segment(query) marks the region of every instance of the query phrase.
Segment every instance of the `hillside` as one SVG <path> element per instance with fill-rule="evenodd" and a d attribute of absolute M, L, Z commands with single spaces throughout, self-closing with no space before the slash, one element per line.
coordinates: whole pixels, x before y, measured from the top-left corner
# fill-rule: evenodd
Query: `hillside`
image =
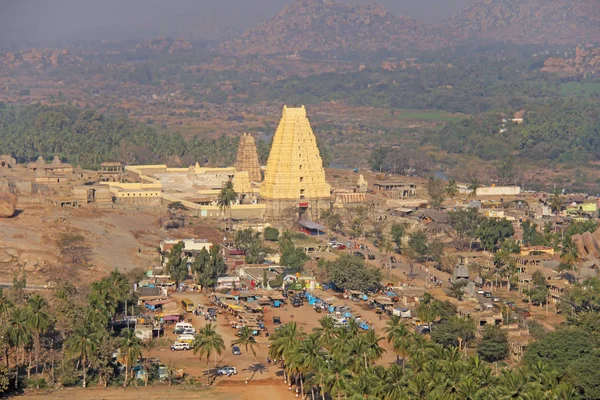
<path fill-rule="evenodd" d="M 458 40 L 510 41 L 520 44 L 561 44 L 600 43 L 600 6 L 597 0 L 482 0 L 464 9 L 464 10 L 455 16 L 448 19 L 439 25 L 439 29 L 447 35 Z"/>
<path fill-rule="evenodd" d="M 580 47 L 576 47 L 575 56 L 571 58 L 548 58 L 545 62 L 542 71 L 559 75 L 565 77 L 583 77 L 600 76 L 600 47 L 585 49 Z"/>
<path fill-rule="evenodd" d="M 392 15 L 379 5 L 364 5 L 356 6 L 340 4 L 329 0 L 300 0 L 286 7 L 272 19 L 252 29 L 240 37 L 222 45 L 221 49 L 225 52 L 240 55 L 254 54 L 307 55 L 312 53 L 332 57 L 340 55 L 362 54 L 371 54 L 380 51 L 402 51 L 414 48 L 421 50 L 436 48 L 450 43 L 442 37 L 435 34 L 433 29 L 413 19 Z"/>

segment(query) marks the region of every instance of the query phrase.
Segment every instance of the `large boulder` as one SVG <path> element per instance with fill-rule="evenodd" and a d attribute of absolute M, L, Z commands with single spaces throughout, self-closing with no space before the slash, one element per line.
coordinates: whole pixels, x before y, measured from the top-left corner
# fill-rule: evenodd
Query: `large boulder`
<path fill-rule="evenodd" d="M 582 237 L 580 234 L 576 234 L 572 236 L 571 240 L 573 244 L 577 247 L 579 256 L 584 258 L 588 256 L 588 253 L 585 247 L 585 245 Z"/>
<path fill-rule="evenodd" d="M 588 232 L 584 232 L 581 236 L 586 249 L 589 255 L 593 256 L 595 258 L 599 258 L 600 256 L 600 255 L 596 246 L 592 233 Z"/>
<path fill-rule="evenodd" d="M 17 203 L 17 197 L 11 193 L 0 192 L 0 218 L 9 218 L 13 216 L 15 212 L 15 208 Z"/>

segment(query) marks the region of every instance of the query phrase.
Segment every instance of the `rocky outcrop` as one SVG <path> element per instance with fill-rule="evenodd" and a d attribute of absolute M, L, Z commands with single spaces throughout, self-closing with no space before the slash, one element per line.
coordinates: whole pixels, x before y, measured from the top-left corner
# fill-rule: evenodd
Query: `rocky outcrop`
<path fill-rule="evenodd" d="M 15 212 L 15 208 L 17 203 L 17 197 L 13 194 L 1 192 L 0 195 L 0 218 L 9 218 L 13 216 Z"/>
<path fill-rule="evenodd" d="M 432 28 L 415 20 L 390 14 L 381 5 L 365 5 L 355 6 L 337 3 L 329 0 L 298 0 L 293 4 L 288 6 L 272 19 L 252 29 L 240 37 L 222 45 L 221 49 L 226 53 L 239 54 L 248 54 L 297 56 L 316 54 L 327 57 L 354 54 L 371 54 L 382 50 L 399 51 L 415 48 L 422 50 L 440 48 L 450 43 L 445 37 L 436 34 Z"/>
<path fill-rule="evenodd" d="M 596 259 L 600 258 L 600 229 L 599 229 L 592 233 L 588 232 L 581 234 L 576 234 L 571 237 L 571 241 L 577 248 L 579 257 L 584 258 L 592 257 Z"/>
<path fill-rule="evenodd" d="M 585 49 L 581 47 L 577 47 L 575 51 L 575 56 L 571 58 L 549 58 L 545 61 L 541 71 L 558 75 L 564 77 L 579 77 L 600 76 L 600 47 Z"/>
<path fill-rule="evenodd" d="M 600 8 L 597 0 L 481 0 L 466 8 L 456 15 L 446 20 L 439 26 L 442 32 L 457 40 L 510 41 L 521 44 L 561 44 L 600 43 Z"/>
<path fill-rule="evenodd" d="M 10 70 L 26 66 L 31 67 L 39 71 L 56 68 L 60 66 L 69 64 L 74 65 L 80 64 L 83 60 L 79 57 L 74 56 L 66 49 L 37 49 L 33 48 L 17 52 L 0 53 L 0 67 Z"/>

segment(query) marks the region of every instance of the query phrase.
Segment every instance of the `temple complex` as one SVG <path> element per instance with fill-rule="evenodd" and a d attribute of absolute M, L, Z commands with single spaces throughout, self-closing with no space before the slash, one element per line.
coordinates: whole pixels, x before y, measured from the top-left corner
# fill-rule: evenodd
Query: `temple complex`
<path fill-rule="evenodd" d="M 248 174 L 249 180 L 253 182 L 261 182 L 261 176 L 258 155 L 254 139 L 250 134 L 244 133 L 240 139 L 235 167 L 237 171 L 246 171 Z"/>
<path fill-rule="evenodd" d="M 265 215 L 266 220 L 276 221 L 284 217 L 288 218 L 292 209 L 297 210 L 299 216 L 308 211 L 312 220 L 318 217 L 318 210 L 322 208 L 329 208 L 331 199 L 330 186 L 325 179 L 325 173 L 315 137 L 306 114 L 304 106 L 297 108 L 290 108 L 284 106 L 281 120 L 275 134 L 265 173 L 265 177 L 260 189 L 261 200 L 267 204 Z"/>

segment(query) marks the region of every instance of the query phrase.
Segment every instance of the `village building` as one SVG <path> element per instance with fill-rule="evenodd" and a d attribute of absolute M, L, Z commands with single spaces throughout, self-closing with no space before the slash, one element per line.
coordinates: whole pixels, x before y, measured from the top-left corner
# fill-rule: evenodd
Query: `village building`
<path fill-rule="evenodd" d="M 399 199 L 403 199 L 412 198 L 417 196 L 417 184 L 400 181 L 376 181 L 373 183 L 374 191 L 377 193 L 385 196 Z"/>

